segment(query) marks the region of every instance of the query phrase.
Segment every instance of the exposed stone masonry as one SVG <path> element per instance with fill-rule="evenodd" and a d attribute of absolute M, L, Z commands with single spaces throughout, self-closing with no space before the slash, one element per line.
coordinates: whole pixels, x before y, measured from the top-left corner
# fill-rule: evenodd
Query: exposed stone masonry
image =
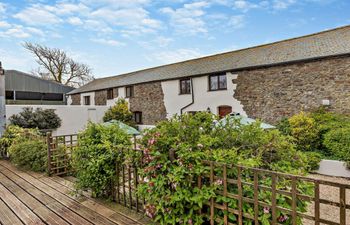
<path fill-rule="evenodd" d="M 152 83 L 147 83 L 136 85 L 134 87 L 134 97 L 129 99 L 130 105 L 130 110 L 133 112 L 138 111 L 142 112 L 142 116 L 143 124 L 148 125 L 153 125 L 162 120 L 166 119 L 166 114 L 167 116 L 166 109 L 164 103 L 164 94 L 160 82 L 154 82 Z"/>
<path fill-rule="evenodd" d="M 95 105 L 106 105 L 107 103 L 107 90 L 98 90 L 100 91 L 95 91 Z"/>
<path fill-rule="evenodd" d="M 322 100 L 330 100 L 330 104 L 329 109 L 334 112 L 350 114 L 350 56 L 344 56 L 342 57 L 336 57 L 308 62 L 296 63 L 282 66 L 278 66 L 249 70 L 238 72 L 238 78 L 232 81 L 237 84 L 234 97 L 242 103 L 249 117 L 260 118 L 265 121 L 273 123 L 284 117 L 292 115 L 301 111 L 308 111 L 322 106 Z"/>
<path fill-rule="evenodd" d="M 79 94 L 73 94 L 72 96 L 71 94 L 71 98 L 72 102 L 71 105 L 80 105 L 81 103 L 81 95 Z"/>

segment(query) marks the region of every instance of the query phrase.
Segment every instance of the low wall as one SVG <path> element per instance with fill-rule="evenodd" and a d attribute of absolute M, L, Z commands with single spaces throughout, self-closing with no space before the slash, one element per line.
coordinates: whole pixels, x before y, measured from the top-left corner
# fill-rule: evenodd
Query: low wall
<path fill-rule="evenodd" d="M 62 122 L 61 127 L 54 131 L 52 135 L 62 135 L 75 134 L 82 130 L 87 125 L 88 121 L 95 122 L 102 122 L 102 119 L 105 112 L 109 107 L 105 106 L 82 106 L 60 105 L 30 105 L 29 107 L 33 107 L 34 109 L 38 108 L 47 109 L 54 109 L 57 115 L 61 118 Z M 29 105 L 6 105 L 6 115 L 7 121 L 12 115 L 20 113 L 24 107 L 28 107 Z"/>

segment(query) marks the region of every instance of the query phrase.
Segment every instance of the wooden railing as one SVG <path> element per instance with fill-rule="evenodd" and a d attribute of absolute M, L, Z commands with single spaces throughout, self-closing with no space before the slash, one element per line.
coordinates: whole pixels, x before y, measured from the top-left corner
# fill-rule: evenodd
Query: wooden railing
<path fill-rule="evenodd" d="M 210 224 L 242 224 L 248 221 L 252 224 L 261 224 L 261 213 L 271 214 L 270 224 L 316 224 L 345 225 L 350 223 L 350 221 L 346 222 L 347 211 L 350 207 L 346 200 L 346 192 L 350 190 L 350 185 L 346 184 L 281 173 L 260 169 L 234 165 L 230 165 L 207 161 L 203 163 L 210 168 L 210 173 L 201 178 L 209 180 L 209 184 L 212 185 L 219 180 L 222 181 L 222 189 L 216 192 L 217 196 L 211 199 L 208 205 L 210 208 L 209 219 L 210 217 Z M 338 189 L 338 202 L 328 198 L 331 196 L 322 196 L 320 190 L 320 185 L 324 188 L 334 188 Z M 322 217 L 321 209 L 321 205 L 331 207 L 331 210 L 339 212 L 336 220 L 332 220 L 328 218 Z M 237 202 L 237 207 L 233 208 L 228 205 L 227 201 L 218 203 L 217 199 L 222 196 L 226 198 Z M 289 199 L 290 204 L 282 206 L 277 200 L 282 197 Z M 308 211 L 299 211 L 297 205 L 308 203 Z M 312 191 L 308 195 L 301 191 L 302 186 L 308 186 Z M 229 215 L 234 214 L 237 219 L 234 223 L 230 222 Z M 260 198 L 262 193 L 272 196 L 269 198 Z M 243 208 L 253 208 L 253 211 L 248 212 Z M 267 187 L 266 180 L 271 180 L 271 184 Z M 283 219 L 280 215 L 283 214 Z"/>
<path fill-rule="evenodd" d="M 78 136 L 76 134 L 72 135 L 68 135 L 54 136 L 53 137 L 51 133 L 47 133 L 46 141 L 48 148 L 47 147 L 48 157 L 48 172 L 49 176 L 54 175 L 60 176 L 67 175 L 72 172 L 70 163 L 71 157 L 71 153 L 74 149 L 77 144 L 78 140 Z"/>
<path fill-rule="evenodd" d="M 268 215 L 268 224 L 316 224 L 343 225 L 350 224 L 349 215 L 350 206 L 346 196 L 350 191 L 350 185 L 336 182 L 282 173 L 237 165 L 225 164 L 209 161 L 202 161 L 208 172 L 197 178 L 196 183 L 200 188 L 206 185 L 219 185 L 216 196 L 210 199 L 200 212 L 207 217 L 210 224 L 225 224 L 229 225 L 238 224 L 263 224 L 264 214 Z M 138 196 L 136 191 L 140 182 L 145 180 L 138 174 L 143 165 L 139 163 L 126 164 L 122 163 L 116 163 L 116 182 L 113 186 L 113 199 L 118 203 L 138 212 L 144 212 L 143 207 L 146 203 L 143 197 Z M 70 153 L 77 144 L 77 135 L 70 135 L 54 137 L 48 134 L 47 138 L 49 159 L 49 170 L 51 175 L 66 175 L 71 171 L 69 167 Z M 337 214 L 336 218 L 327 218 L 321 210 L 328 207 L 333 214 Z M 329 189 L 334 188 L 334 196 L 322 195 L 321 189 Z M 123 154 L 127 151 L 141 151 L 136 149 L 120 149 L 118 154 Z M 62 147 L 68 154 L 60 155 Z M 284 201 L 279 201 L 282 197 Z"/>

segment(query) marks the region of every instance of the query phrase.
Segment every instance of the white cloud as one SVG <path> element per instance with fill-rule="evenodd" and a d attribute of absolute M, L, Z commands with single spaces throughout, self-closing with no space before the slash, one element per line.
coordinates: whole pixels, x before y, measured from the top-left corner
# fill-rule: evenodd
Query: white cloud
<path fill-rule="evenodd" d="M 273 9 L 278 10 L 282 10 L 287 8 L 296 3 L 298 2 L 295 0 L 274 0 L 272 4 Z"/>
<path fill-rule="evenodd" d="M 91 39 L 91 41 L 101 44 L 117 47 L 126 45 L 125 44 L 125 43 L 117 41 L 118 40 L 109 39 L 100 38 L 96 39 Z"/>
<path fill-rule="evenodd" d="M 138 43 L 143 47 L 147 49 L 156 49 L 160 47 L 160 48 L 164 48 L 168 46 L 169 46 L 170 43 L 174 41 L 172 38 L 162 37 L 164 36 L 160 36 L 153 39 L 152 39 L 148 41 L 142 41 Z"/>
<path fill-rule="evenodd" d="M 9 28 L 11 26 L 8 22 L 4 21 L 0 21 L 0 28 Z"/>
<path fill-rule="evenodd" d="M 45 6 L 38 4 L 34 5 L 33 5 L 14 15 L 14 18 L 16 18 L 24 22 L 25 23 L 32 25 L 47 25 L 56 24 L 62 22 L 62 20 L 57 16 L 53 13 L 49 11 L 53 10 L 51 6 Z"/>
<path fill-rule="evenodd" d="M 6 7 L 5 3 L 0 2 L 0 16 L 2 16 L 2 13 L 3 15 L 6 11 Z"/>
<path fill-rule="evenodd" d="M 175 28 L 178 33 L 187 34 L 191 35 L 201 33 L 207 33 L 206 23 L 203 17 L 206 13 L 203 9 L 209 6 L 209 2 L 204 1 L 197 2 L 188 4 L 184 4 L 182 8 L 174 9 L 167 7 L 163 8 L 160 10 L 162 13 L 170 16 L 170 24 Z"/>
<path fill-rule="evenodd" d="M 229 21 L 228 23 L 230 27 L 231 27 L 235 29 L 241 28 L 244 27 L 245 23 L 245 17 L 242 15 L 235 15 L 237 16 L 232 16 Z"/>
<path fill-rule="evenodd" d="M 148 11 L 140 7 L 136 8 L 132 8 L 114 9 L 108 8 L 104 7 L 106 8 L 101 8 L 91 13 L 90 20 L 101 20 L 113 26 L 123 27 L 123 30 L 135 34 L 145 33 L 152 32 L 156 30 L 161 28 L 161 22 L 157 20 L 150 18 Z"/>
<path fill-rule="evenodd" d="M 68 23 L 75 26 L 81 25 L 83 24 L 82 20 L 78 17 L 69 17 L 67 20 Z"/>
<path fill-rule="evenodd" d="M 170 51 L 165 51 L 157 52 L 153 54 L 152 53 L 150 57 L 148 56 L 147 58 L 151 61 L 157 61 L 165 64 L 166 63 L 171 63 L 178 62 L 190 59 L 198 58 L 198 57 L 202 56 L 202 54 L 196 50 L 190 49 L 176 49 L 178 50 Z"/>
<path fill-rule="evenodd" d="M 0 36 L 4 38 L 18 38 L 22 39 L 27 38 L 34 36 L 39 37 L 37 36 L 44 37 L 45 35 L 45 34 L 42 30 L 32 27 L 25 27 L 21 25 L 11 24 L 7 24 L 7 29 L 1 32 L 0 31 Z"/>
<path fill-rule="evenodd" d="M 81 3 L 75 4 L 71 3 L 67 3 L 63 2 L 61 3 L 57 3 L 59 4 L 55 5 L 54 9 L 53 9 L 56 14 L 73 14 L 74 12 L 75 16 L 77 14 L 84 14 L 89 12 L 91 10 L 87 6 Z"/>

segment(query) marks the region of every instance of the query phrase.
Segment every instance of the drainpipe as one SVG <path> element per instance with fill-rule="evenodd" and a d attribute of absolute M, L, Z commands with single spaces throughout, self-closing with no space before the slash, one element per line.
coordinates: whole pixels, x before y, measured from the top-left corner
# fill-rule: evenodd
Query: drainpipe
<path fill-rule="evenodd" d="M 6 107 L 5 88 L 5 71 L 2 67 L 2 65 L 0 61 L 0 137 L 1 137 L 4 131 L 6 123 Z"/>
<path fill-rule="evenodd" d="M 183 114 L 183 110 L 187 108 L 193 104 L 194 104 L 194 95 L 193 86 L 193 82 L 192 78 L 190 78 L 191 86 L 191 93 L 192 101 L 187 105 L 181 108 L 181 112 L 180 110 L 181 116 Z"/>

